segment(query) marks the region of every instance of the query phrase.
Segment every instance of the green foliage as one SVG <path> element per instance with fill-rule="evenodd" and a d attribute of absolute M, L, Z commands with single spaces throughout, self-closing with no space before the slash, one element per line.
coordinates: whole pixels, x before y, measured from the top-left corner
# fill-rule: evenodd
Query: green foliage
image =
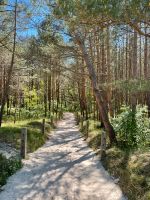
<path fill-rule="evenodd" d="M 132 148 L 138 147 L 140 148 L 144 147 L 148 147 L 150 143 L 150 130 L 149 126 L 150 122 L 148 118 L 147 117 L 147 111 L 146 107 L 137 106 L 137 110 L 138 111 L 134 112 L 128 107 L 122 107 L 122 111 L 117 117 L 112 119 L 112 123 L 117 134 L 118 139 L 123 148 L 129 147 Z"/>
<path fill-rule="evenodd" d="M 135 111 L 134 113 L 131 109 L 127 109 L 126 111 L 121 113 L 117 118 L 115 129 L 118 134 L 118 137 L 121 142 L 126 146 L 128 146 L 132 147 L 137 146 L 136 136 L 137 130 L 138 132 L 137 125 L 137 124 L 135 116 Z"/>
<path fill-rule="evenodd" d="M 135 91 L 140 92 L 146 91 L 145 92 L 149 91 L 150 80 L 140 79 L 133 79 L 131 80 L 116 80 L 109 85 L 105 83 L 103 85 L 104 88 L 106 89 L 111 86 L 112 87 L 120 90 L 124 92 L 129 91 L 127 92 L 134 93 Z M 119 27 L 118 27 L 113 30 L 114 32 L 119 30 L 119 34 L 121 30 L 120 31 Z M 118 37 L 119 37 L 119 35 L 115 36 Z"/>
<path fill-rule="evenodd" d="M 148 13 L 149 1 L 147 0 L 140 1 L 140 0 L 123 1 L 121 0 L 96 0 L 98 1 L 92 0 L 88 1 L 82 0 L 84 1 L 77 1 L 69 0 L 65 1 L 59 0 L 57 2 L 59 6 L 57 6 L 54 10 L 54 15 L 55 15 L 59 18 L 64 18 L 67 22 L 71 20 L 71 24 L 75 23 L 78 27 L 81 21 L 81 24 L 83 20 L 90 24 L 91 21 L 96 24 L 98 20 L 101 22 L 103 18 L 103 17 L 110 20 L 111 19 L 117 22 L 121 20 L 124 23 L 128 24 L 130 20 L 132 21 L 136 20 L 137 22 L 141 20 L 146 18 L 146 16 Z"/>
<path fill-rule="evenodd" d="M 16 172 L 16 171 L 22 167 L 22 164 L 20 159 L 14 158 L 13 157 L 9 159 L 7 159 L 3 156 L 0 153 L 0 187 L 4 185 L 5 183 L 6 185 L 7 178 Z"/>

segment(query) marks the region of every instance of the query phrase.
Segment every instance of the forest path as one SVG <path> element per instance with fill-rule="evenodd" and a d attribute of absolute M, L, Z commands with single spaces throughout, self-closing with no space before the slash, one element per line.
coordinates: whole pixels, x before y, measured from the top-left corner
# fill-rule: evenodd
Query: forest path
<path fill-rule="evenodd" d="M 52 135 L 45 145 L 38 149 L 36 152 L 29 154 L 29 159 L 24 161 L 24 167 L 15 174 L 9 178 L 8 182 L 4 188 L 4 191 L 0 193 L 0 200 L 123 200 L 125 199 L 120 189 L 112 180 L 108 174 L 104 169 L 101 164 L 96 157 L 94 152 L 88 147 L 86 143 L 81 136 L 78 129 L 75 125 L 74 115 L 70 113 L 65 113 L 63 119 L 58 124 L 57 128 Z"/>

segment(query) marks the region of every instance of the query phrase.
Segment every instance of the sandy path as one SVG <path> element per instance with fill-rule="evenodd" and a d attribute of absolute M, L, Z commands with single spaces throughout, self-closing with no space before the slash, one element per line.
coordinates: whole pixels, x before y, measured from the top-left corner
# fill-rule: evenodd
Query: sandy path
<path fill-rule="evenodd" d="M 94 152 L 89 148 L 80 135 L 78 130 L 75 126 L 75 122 L 73 114 L 69 113 L 65 113 L 64 118 L 61 122 L 59 122 L 58 127 L 54 132 L 53 136 L 50 139 L 44 146 L 40 148 L 35 152 L 29 155 L 29 160 L 24 160 L 24 167 L 14 175 L 10 177 L 8 182 L 4 189 L 4 191 L 0 193 L 0 200 L 125 200 L 119 187 L 115 184 L 113 182 L 107 173 L 96 158 Z"/>

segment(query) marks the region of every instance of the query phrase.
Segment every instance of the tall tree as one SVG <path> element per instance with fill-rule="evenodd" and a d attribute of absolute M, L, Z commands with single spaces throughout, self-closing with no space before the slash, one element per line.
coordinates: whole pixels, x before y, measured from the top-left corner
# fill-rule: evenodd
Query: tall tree
<path fill-rule="evenodd" d="M 12 75 L 14 66 L 15 55 L 16 47 L 16 36 L 17 32 L 16 34 L 17 22 L 17 0 L 15 1 L 14 12 L 14 24 L 13 31 L 14 29 L 13 36 L 13 44 L 12 53 L 11 62 L 7 72 L 7 78 L 6 83 L 4 88 L 3 93 L 1 104 L 0 113 L 0 126 L 2 125 L 2 121 L 4 109 L 9 93 L 10 89 L 10 84 L 12 79 Z"/>

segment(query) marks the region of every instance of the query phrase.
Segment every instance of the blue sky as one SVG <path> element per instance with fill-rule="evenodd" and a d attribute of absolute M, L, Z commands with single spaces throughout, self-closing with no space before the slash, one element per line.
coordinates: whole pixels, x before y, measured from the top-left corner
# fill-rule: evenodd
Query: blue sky
<path fill-rule="evenodd" d="M 49 9 L 48 8 L 44 3 L 40 6 L 41 5 L 34 6 L 31 2 L 30 0 L 18 0 L 18 5 L 20 4 L 24 5 L 27 9 L 28 14 L 29 13 L 32 13 L 32 16 L 28 20 L 28 22 L 26 18 L 19 20 L 22 21 L 22 24 L 27 23 L 21 28 L 19 22 L 18 25 L 18 31 L 17 32 L 18 36 L 25 37 L 29 37 L 38 35 L 37 34 L 37 25 L 39 25 L 45 17 L 45 15 L 49 13 Z M 11 5 L 15 4 L 15 0 L 8 0 L 8 4 Z M 19 29 L 23 29 L 22 28 L 24 28 L 24 30 L 19 30 Z M 22 15 L 22 17 L 25 17 L 23 14 Z M 8 8 L 11 9 L 11 7 Z M 36 0 L 35 2 L 37 2 Z"/>
<path fill-rule="evenodd" d="M 28 38 L 33 36 L 37 36 L 38 32 L 37 31 L 37 27 L 44 19 L 46 15 L 50 13 L 50 11 L 46 4 L 44 4 L 45 0 L 44 2 L 40 4 L 35 4 L 37 5 L 35 7 L 31 2 L 31 0 L 18 0 L 18 5 L 21 4 L 25 5 L 25 6 L 30 14 L 31 11 L 32 15 L 31 17 L 25 25 L 24 24 L 27 20 L 24 18 L 19 20 L 22 22 L 22 28 L 18 22 L 18 30 L 17 32 L 18 38 L 22 39 L 23 38 Z M 67 43 L 68 42 L 70 38 L 66 35 L 62 33 L 63 38 L 65 43 Z M 12 5 L 15 4 L 15 0 L 8 0 L 8 4 Z M 34 1 L 37 3 L 38 2 L 38 0 Z M 41 2 L 43 1 L 39 0 Z"/>

